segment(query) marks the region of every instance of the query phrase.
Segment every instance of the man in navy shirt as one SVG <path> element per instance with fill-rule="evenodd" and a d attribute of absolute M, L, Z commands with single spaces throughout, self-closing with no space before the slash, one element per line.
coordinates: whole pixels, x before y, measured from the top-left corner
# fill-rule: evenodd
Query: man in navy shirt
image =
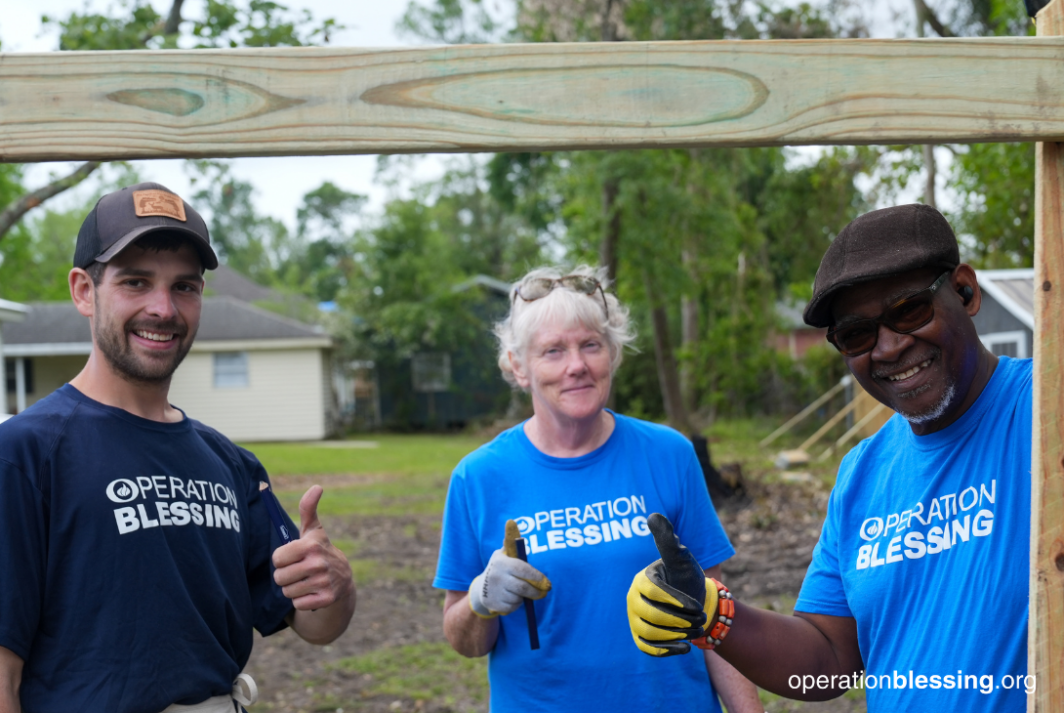
<path fill-rule="evenodd" d="M 93 347 L 85 368 L 72 381 L 0 427 L 0 583 L 0 713 L 74 710 L 143 713 L 166 711 L 234 711 L 235 701 L 249 702 L 234 684 L 250 655 L 253 627 L 266 636 L 288 626 L 310 643 L 326 644 L 344 632 L 354 611 L 356 594 L 348 561 L 330 542 L 315 512 L 323 489 L 314 485 L 300 500 L 301 538 L 282 545 L 295 528 L 272 499 L 267 474 L 254 456 L 168 403 L 171 376 L 192 345 L 200 321 L 204 270 L 218 267 L 204 220 L 175 193 L 149 182 L 104 195 L 82 225 L 69 278 L 73 303 L 91 323 Z"/>
<path fill-rule="evenodd" d="M 663 560 L 637 576 L 628 598 L 630 622 L 637 647 L 656 657 L 687 652 L 683 639 L 713 631 L 717 652 L 757 685 L 794 699 L 820 700 L 838 696 L 849 687 L 865 689 L 869 711 L 962 710 L 1024 711 L 1037 682 L 1027 674 L 1027 641 L 1032 423 L 1032 362 L 993 355 L 982 345 L 972 319 L 980 309 L 981 294 L 973 268 L 960 262 L 957 241 L 943 216 L 928 206 L 908 205 L 874 211 L 856 219 L 840 233 L 823 257 L 804 318 L 809 325 L 829 328 L 828 337 L 865 390 L 897 413 L 872 437 L 861 442 L 843 459 L 829 502 L 826 520 L 792 617 L 726 601 L 716 583 L 705 594 L 675 592 L 659 573 L 684 558 L 676 548 L 662 548 Z"/>

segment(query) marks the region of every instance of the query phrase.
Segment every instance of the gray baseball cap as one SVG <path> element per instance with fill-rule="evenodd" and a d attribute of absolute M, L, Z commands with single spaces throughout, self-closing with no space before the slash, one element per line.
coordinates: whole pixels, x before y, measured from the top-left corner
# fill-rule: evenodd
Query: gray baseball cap
<path fill-rule="evenodd" d="M 189 237 L 199 253 L 204 268 L 214 270 L 218 265 L 218 259 L 210 244 L 209 233 L 204 219 L 179 196 L 160 184 L 147 182 L 126 187 L 103 196 L 86 218 L 79 231 L 73 262 L 74 267 L 86 268 L 94 262 L 106 263 L 139 238 L 154 232 L 178 233 Z"/>

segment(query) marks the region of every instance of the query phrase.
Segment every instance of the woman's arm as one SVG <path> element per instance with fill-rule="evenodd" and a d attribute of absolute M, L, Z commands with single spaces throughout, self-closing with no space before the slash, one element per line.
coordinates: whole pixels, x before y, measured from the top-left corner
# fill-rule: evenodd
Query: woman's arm
<path fill-rule="evenodd" d="M 706 667 L 713 685 L 723 702 L 728 713 L 764 713 L 764 707 L 760 700 L 756 686 L 747 679 L 736 669 L 713 651 L 704 651 Z M 721 580 L 721 567 L 717 565 L 704 571 L 706 576 Z"/>
<path fill-rule="evenodd" d="M 467 657 L 478 657 L 486 655 L 494 646 L 498 636 L 499 626 L 498 618 L 485 619 L 478 616 L 471 610 L 468 600 L 468 592 L 447 590 L 444 605 L 444 635 L 455 651 Z"/>
<path fill-rule="evenodd" d="M 23 667 L 23 660 L 12 651 L 4 647 L 0 647 L 0 713 L 20 713 L 19 691 Z"/>

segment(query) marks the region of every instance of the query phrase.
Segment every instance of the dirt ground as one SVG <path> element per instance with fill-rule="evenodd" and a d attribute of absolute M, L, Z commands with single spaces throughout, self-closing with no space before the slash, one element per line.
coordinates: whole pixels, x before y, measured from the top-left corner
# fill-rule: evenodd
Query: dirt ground
<path fill-rule="evenodd" d="M 359 587 L 358 611 L 352 627 L 332 646 L 309 647 L 288 630 L 268 639 L 257 638 L 247 672 L 254 676 L 261 690 L 260 701 L 249 711 L 338 712 L 390 713 L 397 711 L 440 713 L 447 711 L 486 711 L 483 661 L 446 660 L 431 678 L 442 679 L 445 692 L 428 696 L 432 683 L 410 679 L 415 666 L 430 666 L 448 654 L 441 630 L 442 594 L 430 586 L 439 540 L 439 520 L 436 516 L 362 517 L 325 520 L 329 533 L 351 556 Z M 721 507 L 721 519 L 739 554 L 724 565 L 724 578 L 738 598 L 749 603 L 790 613 L 816 541 L 826 506 L 828 489 L 819 483 L 773 484 L 748 483 L 748 497 L 743 503 Z M 770 713 L 796 710 L 827 713 L 857 713 L 865 710 L 864 701 L 844 697 L 824 704 L 798 703 L 770 697 L 765 706 Z"/>

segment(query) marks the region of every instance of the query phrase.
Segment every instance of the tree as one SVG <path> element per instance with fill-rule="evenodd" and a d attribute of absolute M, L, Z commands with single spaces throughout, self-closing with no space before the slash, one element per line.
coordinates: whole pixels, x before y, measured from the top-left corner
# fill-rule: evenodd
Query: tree
<path fill-rule="evenodd" d="M 332 18 L 317 22 L 308 10 L 293 14 L 285 5 L 267 0 L 207 0 L 201 17 L 188 21 L 182 15 L 184 0 L 173 0 L 166 17 L 159 14 L 147 0 L 124 0 L 104 13 L 74 11 L 64 18 L 41 17 L 45 26 L 59 31 L 59 49 L 63 51 L 111 50 L 193 48 L 298 46 L 328 42 L 330 32 L 340 28 Z M 0 241 L 26 213 L 57 195 L 79 184 L 95 172 L 102 163 L 90 160 L 79 165 L 72 172 L 30 192 L 19 191 L 18 196 L 0 201 Z"/>
<path fill-rule="evenodd" d="M 1033 262 L 1033 199 L 1034 153 L 1032 144 L 976 144 L 948 147 L 955 157 L 946 178 L 946 188 L 957 196 L 958 206 L 947 214 L 960 236 L 963 251 L 962 258 L 980 267 L 1030 266 Z M 915 35 L 922 38 L 928 29 L 939 37 L 1025 35 L 1035 33 L 1022 3 L 1011 0 L 940 0 L 932 5 L 926 0 L 914 0 Z M 904 187 L 919 174 L 923 173 L 923 202 L 937 208 L 936 183 L 938 171 L 933 145 L 918 147 L 892 147 L 884 154 L 881 169 L 889 194 L 891 188 Z"/>
<path fill-rule="evenodd" d="M 825 160 L 796 171 L 787 170 L 785 152 L 778 149 L 591 152 L 499 155 L 490 160 L 491 194 L 509 210 L 520 212 L 540 232 L 564 245 L 567 262 L 601 262 L 616 280 L 616 290 L 642 328 L 641 352 L 624 363 L 614 385 L 620 407 L 650 416 L 664 411 L 671 425 L 687 432 L 693 431 L 689 411 L 738 410 L 768 402 L 765 374 L 778 366 L 766 338 L 774 327 L 776 297 L 811 282 L 816 266 L 808 254 L 821 255 L 836 231 L 864 206 L 852 180 L 867 167 L 867 152 L 830 152 Z M 527 41 L 635 40 L 806 37 L 862 34 L 860 23 L 839 24 L 832 15 L 806 4 L 776 10 L 710 0 L 523 0 L 516 4 L 516 26 L 508 36 Z M 438 2 L 433 11 L 408 11 L 407 16 L 449 13 L 453 25 L 464 5 Z M 447 39 L 437 31 L 432 39 Z"/>

